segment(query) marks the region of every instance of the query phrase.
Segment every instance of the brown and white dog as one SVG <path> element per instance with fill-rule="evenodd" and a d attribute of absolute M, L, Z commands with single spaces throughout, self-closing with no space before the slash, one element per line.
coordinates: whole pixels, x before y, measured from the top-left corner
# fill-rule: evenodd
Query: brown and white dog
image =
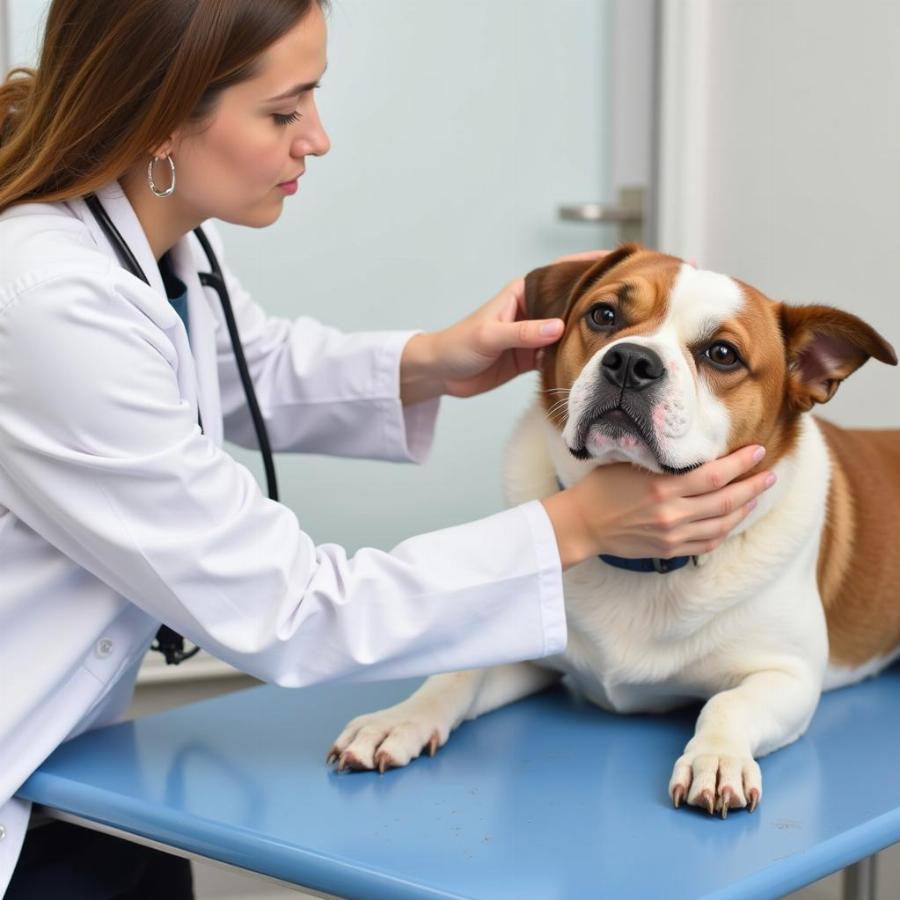
<path fill-rule="evenodd" d="M 567 321 L 564 336 L 543 356 L 541 400 L 522 418 L 507 451 L 505 478 L 510 503 L 542 498 L 580 478 L 595 465 L 625 460 L 651 470 L 681 473 L 747 444 L 762 443 L 778 481 L 733 533 L 711 553 L 667 573 L 629 571 L 598 558 L 585 561 L 563 574 L 569 639 L 565 654 L 540 661 L 434 676 L 404 703 L 354 719 L 337 739 L 330 754 L 342 769 L 403 766 L 427 747 L 433 753 L 460 723 L 540 689 L 566 673 L 586 696 L 606 710 L 655 713 L 700 699 L 707 701 L 669 783 L 670 798 L 726 815 L 730 808 L 755 807 L 763 793 L 758 758 L 795 740 L 807 729 L 821 692 L 876 673 L 900 653 L 900 431 L 848 431 L 815 419 L 808 410 L 832 398 L 839 384 L 870 357 L 896 365 L 894 349 L 860 318 L 825 306 L 787 306 L 730 277 L 695 268 L 676 258 L 627 244 L 597 262 L 566 262 L 536 270 L 525 279 L 528 311 L 532 317 L 561 316 Z"/>

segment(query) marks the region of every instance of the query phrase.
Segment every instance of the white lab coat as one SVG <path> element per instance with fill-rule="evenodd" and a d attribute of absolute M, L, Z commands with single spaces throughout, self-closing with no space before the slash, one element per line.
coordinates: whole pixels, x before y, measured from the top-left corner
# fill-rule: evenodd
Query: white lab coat
<path fill-rule="evenodd" d="M 559 557 L 549 521 L 540 503 L 529 503 L 482 520 L 408 539 L 389 552 L 364 548 L 350 558 L 340 546 L 314 543 L 290 509 L 265 497 L 251 474 L 222 449 L 223 438 L 254 447 L 256 441 L 216 293 L 201 286 L 196 273 L 209 265 L 193 234 L 173 248 L 174 269 L 187 287 L 191 343 L 180 319 L 167 301 L 159 272 L 138 220 L 117 182 L 98 194 L 150 280 L 149 287 L 123 267 L 83 202 L 20 205 L 0 214 L 0 688 L 0 894 L 8 883 L 27 825 L 29 805 L 12 794 L 58 743 L 119 716 L 130 699 L 138 666 L 161 621 L 214 655 L 266 681 L 293 687 L 341 677 L 395 678 L 560 653 L 566 638 Z M 404 409 L 399 400 L 399 358 L 410 333 L 342 334 L 305 317 L 290 321 L 268 317 L 228 273 L 232 303 L 273 449 L 395 460 L 420 460 L 430 445 L 437 400 Z M 222 244 L 210 225 L 205 226 L 219 254 Z"/>

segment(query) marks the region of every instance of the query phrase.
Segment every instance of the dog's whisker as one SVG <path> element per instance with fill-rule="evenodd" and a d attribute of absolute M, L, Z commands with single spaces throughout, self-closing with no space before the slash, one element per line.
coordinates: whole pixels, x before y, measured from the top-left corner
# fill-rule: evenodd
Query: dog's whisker
<path fill-rule="evenodd" d="M 564 399 L 553 404 L 548 410 L 548 415 L 554 415 L 561 410 L 565 408 L 568 400 Z"/>

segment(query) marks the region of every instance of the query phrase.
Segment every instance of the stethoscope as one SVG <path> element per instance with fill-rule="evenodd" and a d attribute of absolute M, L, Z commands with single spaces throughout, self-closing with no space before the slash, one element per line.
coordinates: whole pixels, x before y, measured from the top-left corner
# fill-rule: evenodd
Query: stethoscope
<path fill-rule="evenodd" d="M 205 287 L 212 287 L 217 293 L 222 306 L 235 358 L 265 467 L 268 496 L 273 500 L 278 501 L 276 476 L 268 434 L 259 407 L 240 339 L 224 276 L 215 254 L 202 228 L 197 227 L 194 232 L 207 257 L 212 272 L 198 272 L 200 283 Z M 84 201 L 115 250 L 125 268 L 149 286 L 150 282 L 137 259 L 95 194 L 88 194 Z M 156 642 L 151 648 L 164 654 L 167 664 L 177 664 L 197 653 L 200 647 L 185 652 L 183 637 L 168 626 L 162 625 L 156 635 Z M 198 411 L 198 422 L 202 432 L 203 426 Z"/>

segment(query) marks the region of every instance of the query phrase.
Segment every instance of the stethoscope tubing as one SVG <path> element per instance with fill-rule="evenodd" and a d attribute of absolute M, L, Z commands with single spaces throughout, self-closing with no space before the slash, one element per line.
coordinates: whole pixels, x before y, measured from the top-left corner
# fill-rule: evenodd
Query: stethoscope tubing
<path fill-rule="evenodd" d="M 263 458 L 269 499 L 278 501 L 278 491 L 272 451 L 267 431 L 258 402 L 243 349 L 224 276 L 212 247 L 202 228 L 198 227 L 194 232 L 205 252 L 212 271 L 197 273 L 202 286 L 212 287 L 218 294 L 223 310 L 237 366 L 256 433 L 259 448 Z"/>

